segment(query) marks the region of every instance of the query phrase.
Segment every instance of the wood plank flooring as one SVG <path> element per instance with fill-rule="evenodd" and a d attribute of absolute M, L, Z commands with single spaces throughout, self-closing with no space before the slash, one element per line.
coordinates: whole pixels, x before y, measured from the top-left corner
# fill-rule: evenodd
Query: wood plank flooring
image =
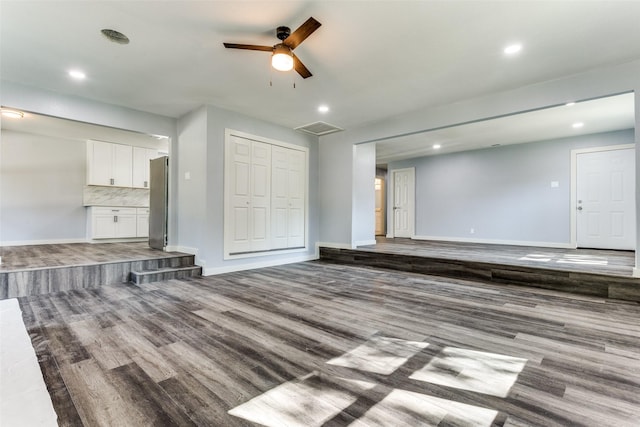
<path fill-rule="evenodd" d="M 80 266 L 125 261 L 143 260 L 166 257 L 168 253 L 150 248 L 147 242 L 121 242 L 119 243 L 81 243 L 14 246 L 0 247 L 0 255 L 2 259 L 0 266 L 0 272 L 6 272 L 16 270 L 39 269 L 43 268 Z"/>
<path fill-rule="evenodd" d="M 417 240 L 399 238 L 391 239 L 379 236 L 376 239 L 376 245 L 359 246 L 358 249 L 367 251 L 453 260 L 463 260 L 467 261 L 565 271 L 602 274 L 627 277 L 631 276 L 635 262 L 635 251 L 588 249 L 570 249 L 507 245 Z"/>
<path fill-rule="evenodd" d="M 530 288 L 491 284 L 320 262 L 309 262 L 208 277 L 138 285 L 115 285 L 19 298 L 20 305 L 61 426 L 172 425 L 227 426 L 280 425 L 331 426 L 352 425 L 640 426 L 640 308 L 638 304 Z"/>

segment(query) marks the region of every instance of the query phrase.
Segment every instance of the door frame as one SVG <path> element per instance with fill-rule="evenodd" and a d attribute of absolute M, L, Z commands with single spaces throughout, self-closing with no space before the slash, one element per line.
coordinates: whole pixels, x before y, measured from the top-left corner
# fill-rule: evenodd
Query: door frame
<path fill-rule="evenodd" d="M 630 149 L 635 149 L 635 144 L 620 144 L 622 145 L 617 145 L 594 147 L 582 149 L 577 149 L 571 150 L 571 178 L 570 201 L 570 244 L 572 248 L 577 248 L 577 177 L 577 163 L 578 155 L 582 154 L 598 152 L 612 151 Z"/>
<path fill-rule="evenodd" d="M 409 221 L 411 238 L 415 237 L 415 167 L 408 168 L 390 169 L 389 171 L 389 183 L 387 188 L 391 188 L 391 191 L 387 191 L 387 213 L 386 217 L 387 221 L 387 238 L 395 238 L 395 216 L 393 210 L 393 206 L 395 198 L 395 172 L 410 172 L 409 177 L 409 183 L 410 187 L 409 194 Z"/>

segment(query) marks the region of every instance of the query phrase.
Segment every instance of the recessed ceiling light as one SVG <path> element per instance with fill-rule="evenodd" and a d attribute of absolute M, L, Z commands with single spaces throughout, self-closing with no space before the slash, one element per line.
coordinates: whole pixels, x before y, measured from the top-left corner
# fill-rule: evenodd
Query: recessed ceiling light
<path fill-rule="evenodd" d="M 320 105 L 317 110 L 321 113 L 327 113 L 329 111 L 329 107 L 326 105 Z"/>
<path fill-rule="evenodd" d="M 564 105 L 567 106 L 573 106 L 577 103 L 573 102 L 568 102 Z"/>
<path fill-rule="evenodd" d="M 439 144 L 434 144 L 433 147 L 433 149 L 440 149 L 441 147 L 441 145 Z"/>
<path fill-rule="evenodd" d="M 20 119 L 24 117 L 24 113 L 21 111 L 3 108 L 2 107 L 1 112 L 2 116 L 9 118 L 16 119 Z"/>
<path fill-rule="evenodd" d="M 584 126 L 584 123 L 580 122 L 577 122 L 572 125 L 573 128 L 580 128 Z"/>
<path fill-rule="evenodd" d="M 86 78 L 86 74 L 83 72 L 79 70 L 74 69 L 69 71 L 69 76 L 77 80 L 82 80 Z"/>
<path fill-rule="evenodd" d="M 522 50 L 522 45 L 520 44 L 513 44 L 508 46 L 504 49 L 504 53 L 507 55 L 512 55 L 517 53 Z"/>

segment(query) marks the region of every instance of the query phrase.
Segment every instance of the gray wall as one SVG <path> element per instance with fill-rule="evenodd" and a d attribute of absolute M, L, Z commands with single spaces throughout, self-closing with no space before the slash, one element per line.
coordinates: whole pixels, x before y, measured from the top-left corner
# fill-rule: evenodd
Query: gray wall
<path fill-rule="evenodd" d="M 353 234 L 352 238 L 354 246 L 369 244 L 375 244 L 375 238 L 371 238 L 375 233 L 375 178 L 376 170 L 368 166 L 375 161 L 375 145 L 371 144 L 360 145 L 354 146 L 354 163 L 354 170 L 361 172 L 354 175 L 353 182 Z"/>
<path fill-rule="evenodd" d="M 265 265 L 277 264 L 297 257 L 310 258 L 315 256 L 315 245 L 318 239 L 318 150 L 317 137 L 297 132 L 293 130 L 212 106 L 206 106 L 179 119 L 177 148 L 179 160 L 177 184 L 178 204 L 178 248 L 196 253 L 199 264 L 205 268 L 205 275 Z M 227 128 L 259 136 L 309 148 L 309 247 L 306 252 L 299 254 L 277 254 L 224 261 L 224 224 L 223 220 L 224 206 L 224 152 L 225 132 Z M 191 172 L 191 179 L 186 181 L 184 174 L 187 170 Z"/>
<path fill-rule="evenodd" d="M 537 244 L 570 244 L 570 226 L 571 150 L 582 148 L 634 143 L 634 130 L 628 130 L 508 146 L 413 159 L 389 164 L 389 170 L 408 167 L 416 167 L 416 236 L 420 238 L 465 239 L 483 241 L 500 241 Z M 550 187 L 553 181 L 558 182 L 558 187 Z"/>
<path fill-rule="evenodd" d="M 4 129 L 2 133 L 0 148 L 0 240 L 2 244 L 26 242 L 27 243 L 53 241 L 85 241 L 86 237 L 85 209 L 83 205 L 83 188 L 85 184 L 85 174 L 86 150 L 84 142 L 11 131 Z"/>

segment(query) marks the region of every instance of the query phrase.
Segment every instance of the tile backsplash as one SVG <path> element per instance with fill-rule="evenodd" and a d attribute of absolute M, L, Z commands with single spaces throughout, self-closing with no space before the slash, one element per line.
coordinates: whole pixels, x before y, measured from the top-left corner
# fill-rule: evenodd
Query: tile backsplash
<path fill-rule="evenodd" d="M 83 202 L 84 206 L 117 206 L 140 207 L 149 207 L 149 190 L 145 189 L 101 186 L 85 186 L 83 193 Z"/>

